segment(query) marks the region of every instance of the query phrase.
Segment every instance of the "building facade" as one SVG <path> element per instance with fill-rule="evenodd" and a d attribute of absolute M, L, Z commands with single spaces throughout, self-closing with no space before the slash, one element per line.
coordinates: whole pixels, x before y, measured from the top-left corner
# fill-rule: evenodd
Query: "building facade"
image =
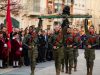
<path fill-rule="evenodd" d="M 71 8 L 71 14 L 87 14 L 92 15 L 93 18 L 91 19 L 98 33 L 99 31 L 98 27 L 99 29 L 100 20 L 99 22 L 100 18 L 100 13 L 99 15 L 100 10 L 99 6 L 100 0 L 18 0 L 21 2 L 18 2 L 22 5 L 23 9 L 21 11 L 20 9 L 20 14 L 17 16 L 16 16 L 12 14 L 12 18 L 13 17 L 20 22 L 20 28 L 24 28 L 29 26 L 31 25 L 35 25 L 36 28 L 38 25 L 38 21 L 40 21 L 36 18 L 28 17 L 31 15 L 44 15 L 56 13 L 63 13 L 61 12 L 62 10 L 64 5 L 69 5 Z M 57 21 L 62 21 L 58 19 L 43 19 L 43 29 L 53 29 L 54 26 L 53 25 L 54 22 Z M 82 23 L 83 19 L 73 19 L 73 22 L 72 26 L 75 27 L 80 27 Z M 0 15 L 0 23 L 3 23 L 5 18 L 6 12 L 3 13 L 5 14 L 1 14 L 2 13 L 1 11 L 0 13 L 1 17 Z"/>

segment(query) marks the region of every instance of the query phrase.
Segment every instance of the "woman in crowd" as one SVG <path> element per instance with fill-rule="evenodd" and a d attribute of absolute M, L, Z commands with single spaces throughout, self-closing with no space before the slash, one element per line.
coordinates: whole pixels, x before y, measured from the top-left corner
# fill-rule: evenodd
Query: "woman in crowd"
<path fill-rule="evenodd" d="M 21 65 L 19 63 L 21 58 L 22 50 L 22 44 L 19 38 L 19 35 L 16 31 L 14 34 L 13 32 L 13 38 L 11 44 L 12 45 L 11 49 L 13 60 L 13 65 L 14 69 L 15 67 L 19 67 Z"/>

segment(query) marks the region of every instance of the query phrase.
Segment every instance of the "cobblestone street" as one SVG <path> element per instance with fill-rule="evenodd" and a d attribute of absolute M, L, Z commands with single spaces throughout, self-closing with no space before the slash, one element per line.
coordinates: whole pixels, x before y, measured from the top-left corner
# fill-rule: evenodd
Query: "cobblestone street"
<path fill-rule="evenodd" d="M 35 75 L 55 75 L 55 71 L 54 62 L 53 61 L 49 62 L 50 61 L 43 63 L 39 64 L 36 66 Z M 4 69 L 0 69 L 0 75 L 30 75 L 30 68 L 28 67 L 24 67 L 26 66 L 23 67 L 14 69 L 12 68 Z M 86 75 L 86 68 L 84 56 L 84 50 L 79 50 L 80 56 L 78 58 L 78 70 L 79 71 L 75 72 L 73 70 L 72 75 Z M 100 64 L 99 66 L 100 60 L 100 50 L 96 50 L 96 58 L 94 68 L 93 75 L 100 75 Z M 66 75 L 68 74 L 62 73 L 60 74 L 62 75 Z"/>

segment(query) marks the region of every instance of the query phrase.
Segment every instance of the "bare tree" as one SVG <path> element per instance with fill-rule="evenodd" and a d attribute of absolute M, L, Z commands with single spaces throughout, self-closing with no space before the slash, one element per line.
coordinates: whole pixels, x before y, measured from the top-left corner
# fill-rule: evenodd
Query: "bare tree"
<path fill-rule="evenodd" d="M 12 14 L 17 15 L 19 15 L 21 9 L 23 9 L 23 8 L 20 3 L 21 0 L 11 0 L 10 2 L 10 6 L 11 10 L 10 8 Z M 8 0 L 0 0 L 0 12 L 6 12 L 6 11 L 8 4 L 7 5 L 8 1 L 7 3 Z"/>

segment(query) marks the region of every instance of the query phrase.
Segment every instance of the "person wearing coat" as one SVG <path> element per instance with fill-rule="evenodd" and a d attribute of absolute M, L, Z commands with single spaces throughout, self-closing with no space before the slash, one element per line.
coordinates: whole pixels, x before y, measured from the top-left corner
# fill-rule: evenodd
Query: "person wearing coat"
<path fill-rule="evenodd" d="M 5 66 L 6 53 L 7 47 L 7 43 L 6 45 L 4 38 L 3 37 L 3 33 L 4 32 L 0 31 L 0 68 L 4 68 Z"/>
<path fill-rule="evenodd" d="M 13 59 L 13 65 L 14 69 L 15 67 L 19 67 L 20 65 L 19 64 L 22 52 L 22 45 L 19 38 L 19 34 L 15 32 L 13 35 L 13 38 L 11 44 L 11 51 Z"/>

